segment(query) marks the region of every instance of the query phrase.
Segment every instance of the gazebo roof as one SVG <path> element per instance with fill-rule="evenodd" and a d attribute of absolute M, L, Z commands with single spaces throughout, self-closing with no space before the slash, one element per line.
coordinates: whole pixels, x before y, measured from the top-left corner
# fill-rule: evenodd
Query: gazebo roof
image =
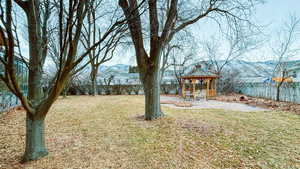
<path fill-rule="evenodd" d="M 190 72 L 181 77 L 181 78 L 186 79 L 204 78 L 208 78 L 209 79 L 213 78 L 217 78 L 219 77 L 215 74 L 207 70 L 208 71 L 203 70 L 200 66 L 195 66 L 195 68 Z"/>

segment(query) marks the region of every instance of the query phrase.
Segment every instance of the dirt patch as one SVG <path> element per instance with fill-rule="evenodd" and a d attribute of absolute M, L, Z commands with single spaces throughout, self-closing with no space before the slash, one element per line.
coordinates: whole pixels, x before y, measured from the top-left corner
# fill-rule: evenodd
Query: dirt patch
<path fill-rule="evenodd" d="M 300 115 L 300 104 L 293 103 L 289 102 L 276 101 L 268 99 L 246 96 L 247 99 L 240 99 L 243 95 L 245 98 L 245 95 L 237 94 L 232 94 L 228 95 L 222 95 L 217 97 L 216 100 L 221 101 L 228 102 L 243 103 L 248 105 L 253 106 L 274 110 L 278 110 L 283 111 L 292 112 L 296 114 Z"/>
<path fill-rule="evenodd" d="M 143 115 L 136 115 L 138 116 L 134 116 L 133 119 L 140 121 L 145 121 L 145 116 Z"/>
<path fill-rule="evenodd" d="M 139 127 L 144 128 L 151 128 L 155 126 L 154 121 L 155 123 L 156 119 L 152 121 L 149 121 L 145 120 L 145 116 L 143 115 L 136 115 L 129 118 L 134 121 L 134 123 L 138 125 Z"/>
<path fill-rule="evenodd" d="M 220 126 L 210 124 L 205 122 L 201 122 L 194 120 L 179 120 L 178 123 L 178 125 L 185 129 L 192 131 L 194 131 L 204 136 L 209 136 L 214 135 L 221 132 L 224 132 L 224 129 Z"/>

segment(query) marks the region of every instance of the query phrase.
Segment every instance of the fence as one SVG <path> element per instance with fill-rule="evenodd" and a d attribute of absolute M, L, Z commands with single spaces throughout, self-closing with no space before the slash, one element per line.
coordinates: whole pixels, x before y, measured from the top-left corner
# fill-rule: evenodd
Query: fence
<path fill-rule="evenodd" d="M 20 104 L 20 102 L 17 98 L 16 96 L 9 92 L 1 92 L 0 95 L 0 111 L 4 111 L 9 108 Z"/>
<path fill-rule="evenodd" d="M 258 83 L 241 83 L 235 87 L 235 91 L 249 96 L 265 98 L 275 100 L 276 98 L 277 90 L 276 83 L 264 83 L 260 82 Z M 280 89 L 280 93 L 279 98 L 280 101 L 285 101 L 289 102 L 300 103 L 300 82 L 295 82 L 291 83 L 283 83 Z"/>
<path fill-rule="evenodd" d="M 10 92 L 9 92 L 4 83 L 0 79 L 0 112 L 4 111 L 14 106 L 20 105 L 20 102 L 16 96 Z M 27 83 L 28 79 L 28 70 L 26 66 L 22 60 L 18 58 L 16 58 L 15 65 L 15 69 L 17 73 L 17 79 L 24 94 L 27 95 L 28 87 Z M 0 64 L 0 73 L 4 73 L 3 65 Z"/>
<path fill-rule="evenodd" d="M 114 95 L 129 94 L 127 95 L 134 94 L 144 94 L 143 87 L 141 84 L 131 85 L 120 84 L 118 85 L 98 85 L 97 88 L 97 93 L 100 95 Z M 89 85 L 83 85 L 81 86 L 71 86 L 68 91 L 68 94 L 73 95 L 87 95 L 92 93 L 91 89 L 93 88 Z M 179 90 L 179 88 L 177 84 L 162 84 L 161 87 L 161 94 L 178 94 Z"/>

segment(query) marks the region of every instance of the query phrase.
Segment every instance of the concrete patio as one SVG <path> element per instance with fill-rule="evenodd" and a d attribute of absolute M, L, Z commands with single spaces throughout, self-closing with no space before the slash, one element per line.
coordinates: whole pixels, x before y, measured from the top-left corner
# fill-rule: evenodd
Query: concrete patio
<path fill-rule="evenodd" d="M 192 106 L 190 107 L 183 107 L 177 106 L 173 104 L 161 104 L 164 106 L 181 109 L 221 109 L 235 111 L 251 112 L 256 111 L 268 111 L 268 109 L 246 105 L 247 104 L 237 103 L 225 102 L 214 100 L 193 100 L 185 101 L 183 98 L 179 97 L 165 96 L 161 96 L 161 102 L 169 102 L 167 101 L 174 102 L 187 102 L 192 104 Z"/>

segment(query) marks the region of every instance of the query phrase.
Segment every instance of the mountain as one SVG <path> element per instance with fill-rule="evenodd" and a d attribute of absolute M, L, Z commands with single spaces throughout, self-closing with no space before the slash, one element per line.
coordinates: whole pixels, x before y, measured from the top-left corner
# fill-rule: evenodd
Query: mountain
<path fill-rule="evenodd" d="M 238 60 L 230 63 L 227 67 L 227 68 L 231 68 L 234 72 L 235 71 L 239 72 L 240 76 L 245 78 L 260 77 L 265 77 L 269 78 L 273 76 L 273 73 L 278 62 L 274 61 L 256 62 L 250 62 L 239 60 Z M 300 65 L 300 60 L 292 60 L 294 61 L 289 61 L 284 63 L 287 70 L 291 69 L 289 68 L 299 67 Z"/>
<path fill-rule="evenodd" d="M 239 60 L 237 60 L 229 63 L 226 67 L 227 69 L 231 69 L 233 71 L 238 72 L 240 77 L 248 77 L 246 78 L 253 77 L 270 77 L 275 67 L 275 63 L 273 64 L 269 64 L 272 62 L 251 62 Z"/>
<path fill-rule="evenodd" d="M 239 77 L 239 78 L 248 79 L 267 79 L 272 77 L 274 70 L 276 66 L 276 61 L 269 60 L 269 61 L 252 62 L 248 61 L 240 60 L 230 61 L 224 68 L 223 71 L 224 73 L 229 72 L 237 72 Z M 138 73 L 132 74 L 134 73 L 129 73 L 129 69 L 130 65 L 122 64 L 118 64 L 110 66 L 105 66 L 105 65 L 100 67 L 100 74 L 99 74 L 101 78 L 105 78 L 111 75 L 115 75 L 115 78 L 122 79 L 130 79 L 134 78 L 134 79 L 138 78 Z M 188 72 L 194 68 L 196 64 L 204 65 L 202 69 L 209 70 L 210 70 L 208 62 L 204 61 L 199 62 L 191 64 L 185 68 L 187 73 Z M 286 66 L 290 68 L 300 67 L 300 60 L 294 60 L 296 61 L 291 61 L 285 63 L 289 66 Z M 169 67 L 170 68 L 167 70 L 170 74 L 164 74 L 166 75 L 165 79 L 175 78 L 172 74 L 173 68 Z M 220 60 L 217 64 L 221 65 L 225 62 L 224 60 Z"/>
<path fill-rule="evenodd" d="M 129 69 L 129 66 L 131 65 L 119 64 L 115 64 L 117 65 L 107 66 L 106 65 L 100 66 L 100 72 L 111 72 L 109 71 L 123 73 L 128 73 Z"/>

